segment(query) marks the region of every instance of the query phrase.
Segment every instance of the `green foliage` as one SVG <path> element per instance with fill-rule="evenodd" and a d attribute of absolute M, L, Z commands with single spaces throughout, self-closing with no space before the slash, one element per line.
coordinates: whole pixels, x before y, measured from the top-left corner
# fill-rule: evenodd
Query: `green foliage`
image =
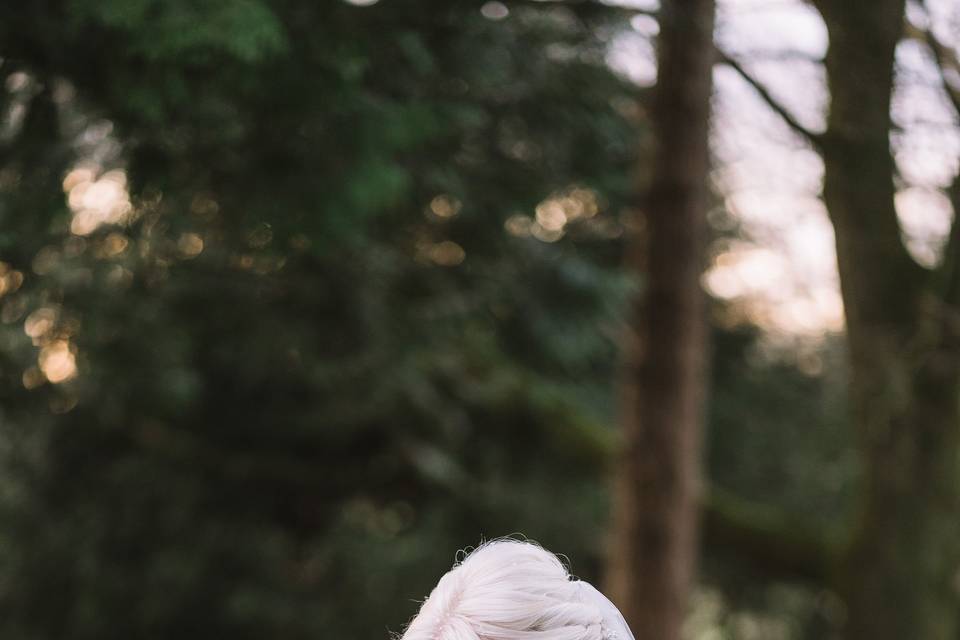
<path fill-rule="evenodd" d="M 484 19 L 472 2 L 384 2 L 368 8 L 337 2 L 73 2 L 0 10 L 4 74 L 23 73 L 33 88 L 5 98 L 21 101 L 28 116 L 5 144 L 0 224 L 9 239 L 0 258 L 23 282 L 0 299 L 2 451 L 0 633 L 6 638 L 315 637 L 332 634 L 374 638 L 400 626 L 458 547 L 519 530 L 582 559 L 583 573 L 597 574 L 604 507 L 602 478 L 610 442 L 607 391 L 615 357 L 613 338 L 627 282 L 616 272 L 620 212 L 634 159 L 636 131 L 610 106 L 632 93 L 605 68 L 593 18 L 556 5 L 519 7 L 502 23 Z M 535 207 L 550 198 L 579 212 L 563 238 L 529 236 Z M 84 227 L 84 206 L 98 212 L 95 193 L 130 189 L 131 213 Z M 579 52 L 570 60 L 549 56 L 552 43 Z"/>
<path fill-rule="evenodd" d="M 715 328 L 711 398 L 709 404 L 706 460 L 715 512 L 749 532 L 731 529 L 721 543 L 704 549 L 702 578 L 709 601 L 699 614 L 713 616 L 710 624 L 726 637 L 739 638 L 749 633 L 748 628 L 761 628 L 773 638 L 820 638 L 836 633 L 843 623 L 843 605 L 836 594 L 817 582 L 838 569 L 832 564 L 847 540 L 849 528 L 856 516 L 856 494 L 859 469 L 854 440 L 847 426 L 846 382 L 847 372 L 846 352 L 839 336 L 827 336 L 822 343 L 797 338 L 793 345 L 778 343 L 755 328 L 742 326 L 731 329 Z"/>
<path fill-rule="evenodd" d="M 755 328 L 744 327 L 728 332 L 716 332 L 708 457 L 714 480 L 721 488 L 758 503 L 772 505 L 828 530 L 852 518 L 856 465 L 855 443 L 846 427 L 846 352 L 836 335 L 823 344 L 799 344 L 792 348 L 770 344 Z"/>
<path fill-rule="evenodd" d="M 267 55 L 283 51 L 286 43 L 281 23 L 268 5 L 257 0 L 207 0 L 203 3 L 187 2 L 166 2 L 161 0 L 73 0 L 67 8 L 68 15 L 73 19 L 73 29 L 83 39 L 91 25 L 114 29 L 126 36 L 124 55 L 142 55 L 151 60 L 168 60 L 177 63 L 194 56 L 221 52 L 248 63 L 257 61 Z"/>
<path fill-rule="evenodd" d="M 460 548 L 486 537 L 522 532 L 572 557 L 577 575 L 598 577 L 604 537 L 606 469 L 614 444 L 613 375 L 624 300 L 634 283 L 620 271 L 620 221 L 636 170 L 640 131 L 615 108 L 637 98 L 604 64 L 605 36 L 621 15 L 598 3 L 518 3 L 504 21 L 487 20 L 474 2 L 386 0 L 365 8 L 338 1 L 71 0 L 0 7 L 0 65 L 5 81 L 0 157 L 0 635 L 11 640 L 206 637 L 260 638 L 377 637 L 400 627 Z M 756 360 L 757 333 L 718 332 L 709 462 L 713 481 L 756 501 L 785 504 L 807 515 L 844 513 L 852 466 L 842 438 L 833 364 L 814 377 L 792 365 Z M 116 187 L 132 211 L 100 226 L 79 227 L 90 190 Z M 563 235 L 531 230 L 538 205 L 570 214 Z M 792 613 L 809 593 L 769 605 L 748 604 Z M 56 362 L 76 365 L 76 375 L 52 384 Z"/>

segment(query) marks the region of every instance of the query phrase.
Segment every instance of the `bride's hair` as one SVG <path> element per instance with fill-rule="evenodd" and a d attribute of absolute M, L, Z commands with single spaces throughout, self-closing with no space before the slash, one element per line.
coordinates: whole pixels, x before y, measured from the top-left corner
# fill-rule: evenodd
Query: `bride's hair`
<path fill-rule="evenodd" d="M 634 640 L 617 608 L 589 583 L 572 578 L 556 556 L 535 544 L 509 539 L 500 539 L 483 544 L 442 577 L 402 636 L 401 640 Z"/>

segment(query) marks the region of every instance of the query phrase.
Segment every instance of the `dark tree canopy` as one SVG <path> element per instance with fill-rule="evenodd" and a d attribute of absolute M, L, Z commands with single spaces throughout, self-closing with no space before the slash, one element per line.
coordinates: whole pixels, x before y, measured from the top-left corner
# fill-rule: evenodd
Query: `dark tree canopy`
<path fill-rule="evenodd" d="M 899 639 L 915 620 L 932 620 L 926 637 L 956 625 L 945 554 L 957 552 L 956 255 L 959 224 L 936 270 L 919 266 L 904 249 L 893 200 L 900 181 L 889 153 L 891 73 L 904 16 L 902 0 L 883 0 L 884 12 L 840 0 L 817 0 L 832 45 L 824 68 L 833 100 L 825 134 L 807 129 L 753 71 L 750 46 L 718 55 L 706 29 L 691 50 L 692 22 L 607 0 L 42 0 L 0 3 L 0 634 L 9 640 L 145 638 L 380 638 L 400 629 L 459 549 L 488 537 L 522 533 L 572 558 L 572 573 L 598 580 L 608 548 L 608 478 L 623 439 L 616 431 L 628 304 L 659 327 L 654 352 L 690 356 L 668 385 L 655 365 L 633 382 L 655 410 L 692 373 L 708 380 L 702 497 L 697 493 L 698 457 L 681 464 L 684 514 L 703 508 L 703 556 L 687 623 L 721 637 L 834 638 L 846 620 Z M 834 334 L 796 349 L 772 344 L 741 299 L 702 300 L 700 251 L 749 238 L 716 194 L 707 194 L 707 115 L 712 61 L 730 67 L 827 165 L 825 201 L 838 231 L 851 343 Z M 660 102 L 610 69 L 611 51 L 640 25 L 650 44 L 671 34 L 674 61 L 696 62 L 697 74 L 673 73 Z M 949 98 L 956 55 L 927 30 Z M 677 215 L 679 184 L 695 196 L 697 243 Z M 666 130 L 692 154 L 652 153 Z M 671 630 L 679 633 L 686 577 L 671 599 Z M 652 449 L 639 479 L 670 476 Z M 672 415 L 664 411 L 657 432 L 670 443 Z M 863 447 L 888 432 L 899 434 L 894 446 Z M 885 597 L 911 603 L 872 616 Z M 855 563 L 883 556 L 870 573 L 856 573 Z M 698 440 L 699 405 L 684 432 Z"/>
<path fill-rule="evenodd" d="M 613 331 L 626 281 L 615 273 L 621 211 L 636 150 L 629 89 L 605 67 L 602 35 L 616 26 L 604 12 L 548 5 L 517 6 L 507 21 L 496 22 L 467 2 L 388 2 L 364 8 L 341 2 L 111 1 L 34 3 L 0 10 L 6 120 L 0 159 L 0 256 L 4 261 L 2 397 L 4 472 L 0 633 L 9 638 L 320 637 L 333 634 L 378 638 L 412 613 L 410 575 L 422 589 L 465 540 L 522 530 L 574 534 L 586 550 L 602 524 L 601 470 L 609 440 L 603 398 L 614 355 Z M 577 515 L 530 505 L 560 492 L 577 506 Z"/>

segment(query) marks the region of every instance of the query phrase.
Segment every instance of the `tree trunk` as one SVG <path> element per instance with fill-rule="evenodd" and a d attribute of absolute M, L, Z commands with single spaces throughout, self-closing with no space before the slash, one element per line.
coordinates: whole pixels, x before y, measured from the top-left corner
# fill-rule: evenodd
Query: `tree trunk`
<path fill-rule="evenodd" d="M 848 609 L 845 636 L 848 640 L 957 640 L 960 606 L 956 585 L 960 569 L 960 388 L 958 382 L 957 313 L 929 273 L 914 263 L 902 245 L 894 205 L 894 165 L 889 146 L 894 51 L 902 33 L 904 0 L 880 0 L 867 4 L 845 0 L 819 0 L 817 4 L 827 25 L 831 41 L 826 61 L 831 104 L 823 151 L 825 167 L 824 198 L 834 226 L 852 364 L 851 396 L 862 456 L 862 512 L 837 580 Z"/>
<path fill-rule="evenodd" d="M 637 638 L 679 640 L 695 566 L 700 475 L 700 439 L 705 378 L 706 328 L 700 279 L 704 255 L 709 163 L 708 134 L 713 56 L 714 0 L 672 0 L 663 3 L 660 19 L 658 83 L 654 93 L 653 122 L 658 143 L 645 210 L 644 233 L 633 239 L 629 257 L 643 279 L 644 295 L 637 305 L 625 351 L 622 385 L 622 417 L 625 441 L 615 489 L 614 538 L 608 571 L 609 586 Z"/>

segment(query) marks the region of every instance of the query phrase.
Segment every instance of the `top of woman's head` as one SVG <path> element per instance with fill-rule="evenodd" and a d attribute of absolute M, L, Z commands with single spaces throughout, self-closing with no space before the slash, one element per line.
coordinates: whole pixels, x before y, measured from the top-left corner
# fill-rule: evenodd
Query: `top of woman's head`
<path fill-rule="evenodd" d="M 442 577 L 402 636 L 402 640 L 634 640 L 618 610 L 601 594 L 588 583 L 573 579 L 557 557 L 533 543 L 504 539 L 483 544 Z"/>

